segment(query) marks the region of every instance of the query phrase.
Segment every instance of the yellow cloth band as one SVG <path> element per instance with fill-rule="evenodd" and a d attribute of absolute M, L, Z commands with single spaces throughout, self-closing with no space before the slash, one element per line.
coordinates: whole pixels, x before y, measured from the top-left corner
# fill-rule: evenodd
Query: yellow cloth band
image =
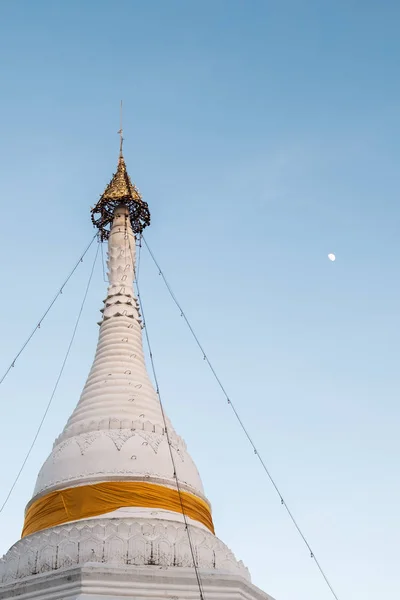
<path fill-rule="evenodd" d="M 183 514 L 203 524 L 214 534 L 214 528 L 210 508 L 204 500 L 190 493 L 173 489 L 152 483 L 138 482 L 115 481 L 70 488 L 52 492 L 47 495 L 36 500 L 26 510 L 24 526 L 22 533 L 22 538 L 38 531 L 76 520 L 80 520 L 108 513 L 123 507 L 141 507 L 168 510 Z"/>

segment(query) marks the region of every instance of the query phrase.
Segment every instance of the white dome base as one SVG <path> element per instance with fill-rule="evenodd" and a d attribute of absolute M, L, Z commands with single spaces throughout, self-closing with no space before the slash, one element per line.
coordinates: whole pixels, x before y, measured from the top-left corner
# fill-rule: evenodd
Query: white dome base
<path fill-rule="evenodd" d="M 0 561 L 0 591 L 2 586 L 41 573 L 52 572 L 54 576 L 58 570 L 76 566 L 81 566 L 89 562 L 123 567 L 131 565 L 139 567 L 146 566 L 184 568 L 188 567 L 193 569 L 193 561 L 185 525 L 175 513 L 175 521 L 156 517 L 157 511 L 151 518 L 149 513 L 143 518 L 134 517 L 96 518 L 74 522 L 41 531 L 26 537 L 17 542 Z M 233 554 L 226 545 L 204 527 L 194 525 L 192 520 L 189 529 L 197 565 L 200 569 L 235 574 L 246 580 L 250 579 L 248 571 L 241 561 L 237 561 Z"/>

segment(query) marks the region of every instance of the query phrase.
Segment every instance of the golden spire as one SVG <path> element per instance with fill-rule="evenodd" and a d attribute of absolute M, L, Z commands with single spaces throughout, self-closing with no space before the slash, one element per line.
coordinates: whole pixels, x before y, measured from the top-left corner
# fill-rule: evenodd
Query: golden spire
<path fill-rule="evenodd" d="M 111 222 L 112 222 L 115 208 L 120 204 L 124 204 L 128 207 L 132 228 L 135 233 L 141 233 L 145 227 L 150 224 L 150 215 L 147 203 L 142 200 L 139 190 L 132 183 L 127 171 L 123 153 L 122 103 L 121 100 L 120 111 L 120 128 L 118 133 L 120 137 L 120 149 L 117 170 L 96 205 L 91 211 L 92 219 L 93 224 L 100 230 L 100 237 L 102 241 L 108 239 Z"/>
<path fill-rule="evenodd" d="M 101 197 L 99 201 L 104 200 L 108 201 L 113 200 L 117 200 L 121 203 L 128 202 L 134 200 L 140 202 L 141 198 L 140 194 L 136 187 L 132 182 L 127 172 L 125 161 L 121 149 L 120 152 L 117 170 Z M 122 144 L 122 137 L 121 142 Z"/>

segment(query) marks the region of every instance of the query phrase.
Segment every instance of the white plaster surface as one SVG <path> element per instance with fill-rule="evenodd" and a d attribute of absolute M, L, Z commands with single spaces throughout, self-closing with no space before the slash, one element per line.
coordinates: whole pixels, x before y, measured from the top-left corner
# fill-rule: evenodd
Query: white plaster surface
<path fill-rule="evenodd" d="M 109 240 L 108 254 L 109 284 L 94 362 L 77 406 L 39 473 L 34 493 L 34 497 L 54 489 L 116 479 L 137 479 L 165 483 L 175 487 L 173 469 L 159 400 L 147 373 L 142 344 L 142 329 L 137 300 L 133 292 L 135 249 L 135 240 L 125 207 L 117 209 Z M 176 433 L 167 418 L 167 423 L 178 475 L 182 488 L 204 497 L 203 486 L 197 469 L 187 451 L 185 443 Z"/>
<path fill-rule="evenodd" d="M 42 531 L 31 535 L 17 542 L 0 562 L 0 583 L 4 584 L 36 574 L 84 564 L 88 561 L 101 564 L 146 566 L 153 565 L 164 567 L 193 567 L 193 561 L 186 529 L 182 521 L 165 520 L 148 514 L 143 518 L 112 518 L 108 517 L 78 521 Z M 196 567 L 212 570 L 218 570 L 239 575 L 246 580 L 250 579 L 248 571 L 242 563 L 237 561 L 228 547 L 204 527 L 197 527 L 191 521 L 190 536 L 195 551 Z"/>
<path fill-rule="evenodd" d="M 174 567 L 166 569 L 155 566 L 141 567 L 127 566 L 123 567 L 93 564 L 89 562 L 80 567 L 63 569 L 54 573 L 45 573 L 28 578 L 16 584 L 0 587 L 0 600 L 15 598 L 22 600 L 116 600 L 127 597 L 131 600 L 199 600 L 200 594 L 193 568 L 187 567 Z M 199 571 L 204 600 L 274 600 L 266 594 L 238 575 L 204 569 Z"/>
<path fill-rule="evenodd" d="M 142 328 L 137 300 L 133 292 L 135 249 L 135 240 L 124 206 L 116 210 L 109 242 L 109 284 L 94 362 L 77 406 L 39 473 L 32 501 L 52 490 L 110 480 L 149 481 L 176 488 L 176 484 L 159 400 L 147 374 L 142 345 Z M 199 599 L 188 535 L 182 516 L 175 512 L 131 507 L 120 509 L 109 514 L 70 523 L 38 532 L 18 541 L 0 561 L 0 600 L 11 598 L 50 600 L 112 600 L 123 597 L 132 599 L 175 600 Z M 248 571 L 224 544 L 203 525 L 188 519 L 196 566 L 201 570 L 205 593 L 204 600 L 273 600 L 251 584 Z M 184 443 L 167 418 L 167 427 L 181 487 L 205 499 L 201 479 Z"/>

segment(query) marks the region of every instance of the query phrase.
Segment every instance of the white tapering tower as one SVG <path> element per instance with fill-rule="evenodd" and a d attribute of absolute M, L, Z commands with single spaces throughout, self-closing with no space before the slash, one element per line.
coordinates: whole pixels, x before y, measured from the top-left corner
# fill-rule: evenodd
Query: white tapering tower
<path fill-rule="evenodd" d="M 174 430 L 161 408 L 158 396 L 147 373 L 142 344 L 142 324 L 138 301 L 134 292 L 136 238 L 150 221 L 149 211 L 127 173 L 121 147 L 117 171 L 92 212 L 93 223 L 99 228 L 101 241 L 108 239 L 108 268 L 109 286 L 102 313 L 98 343 L 93 364 L 77 405 L 39 473 L 33 496 L 27 506 L 22 537 L 0 561 L 0 600 L 11 598 L 50 600 L 116 600 L 120 598 L 163 600 L 273 600 L 269 596 L 252 585 L 247 569 L 215 535 L 210 504 L 205 496 L 200 476 L 183 440 Z"/>

